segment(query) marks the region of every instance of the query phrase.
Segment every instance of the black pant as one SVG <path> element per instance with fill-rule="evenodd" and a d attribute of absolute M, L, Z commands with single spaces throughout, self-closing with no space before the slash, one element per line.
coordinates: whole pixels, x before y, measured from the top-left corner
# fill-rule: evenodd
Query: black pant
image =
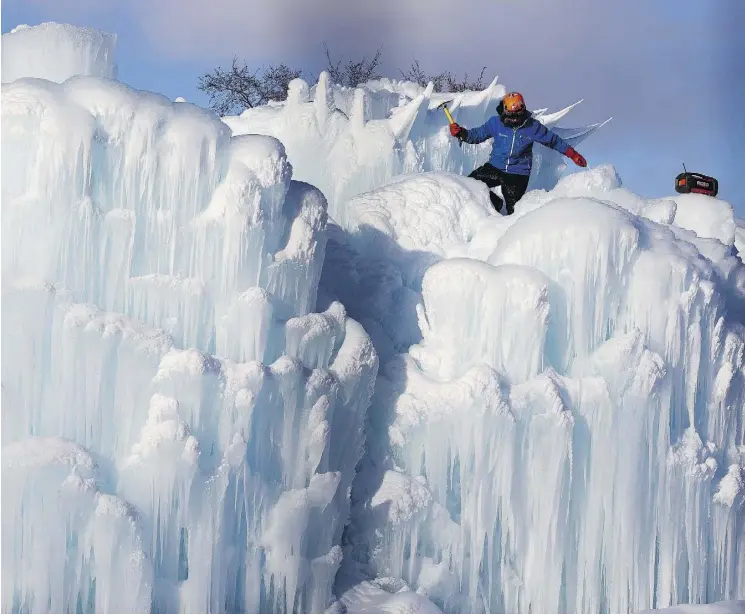
<path fill-rule="evenodd" d="M 501 185 L 508 216 L 513 213 L 516 202 L 520 200 L 527 190 L 529 179 L 529 175 L 522 175 L 507 173 L 498 169 L 489 163 L 487 163 L 472 172 L 469 177 L 482 181 L 490 188 L 489 194 L 492 204 L 497 211 L 501 210 L 503 203 L 502 199 L 490 189 Z"/>

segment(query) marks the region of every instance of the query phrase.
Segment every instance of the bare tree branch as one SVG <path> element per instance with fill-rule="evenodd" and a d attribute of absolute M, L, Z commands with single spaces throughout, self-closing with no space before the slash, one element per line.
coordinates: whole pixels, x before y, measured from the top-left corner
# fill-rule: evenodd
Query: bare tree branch
<path fill-rule="evenodd" d="M 449 71 L 433 75 L 427 74 L 421 67 L 418 60 L 414 60 L 407 73 L 400 70 L 402 77 L 406 80 L 414 82 L 425 88 L 429 82 L 433 82 L 434 90 L 440 92 L 444 91 L 451 92 L 460 92 L 472 90 L 476 91 L 485 88 L 483 80 L 486 67 L 483 68 L 477 80 L 468 81 L 468 73 L 461 79 Z"/>
<path fill-rule="evenodd" d="M 238 113 L 246 109 L 285 99 L 289 84 L 293 79 L 303 76 L 303 71 L 293 69 L 284 64 L 272 65 L 261 73 L 257 70 L 252 73 L 246 64 L 241 64 L 234 56 L 230 69 L 224 70 L 218 67 L 213 72 L 205 74 L 199 78 L 198 88 L 209 96 L 209 105 L 219 116 Z M 323 42 L 327 63 L 326 69 L 333 83 L 353 88 L 372 80 L 381 78 L 379 72 L 383 48 L 378 49 L 372 58 L 364 57 L 358 61 L 349 60 L 344 66 L 341 61 L 333 62 L 328 45 Z M 468 90 L 480 90 L 484 88 L 483 81 L 486 67 L 483 68 L 478 78 L 470 81 L 467 73 L 461 78 L 448 71 L 433 75 L 427 74 L 421 67 L 419 61 L 415 59 L 407 72 L 399 71 L 404 79 L 417 83 L 424 88 L 432 80 L 436 91 L 460 92 Z"/>
<path fill-rule="evenodd" d="M 329 49 L 325 41 L 323 44 L 327 60 L 327 65 L 326 69 L 332 82 L 335 83 L 341 84 L 343 80 L 343 71 L 340 69 L 341 61 L 335 64 L 333 62 L 331 58 Z"/>
<path fill-rule="evenodd" d="M 293 79 L 301 76 L 302 71 L 294 70 L 283 64 L 272 66 L 259 77 L 259 71 L 250 72 L 246 64 L 240 65 L 234 56 L 230 71 L 225 71 L 218 67 L 212 73 L 208 73 L 199 78 L 198 89 L 208 94 L 210 101 L 210 106 L 219 116 L 243 111 L 245 109 L 267 104 L 270 100 L 284 100 L 289 82 Z"/>
<path fill-rule="evenodd" d="M 357 62 L 349 60 L 344 68 L 341 68 L 341 61 L 334 63 L 332 59 L 328 46 L 325 41 L 323 44 L 327 61 L 327 65 L 326 69 L 333 83 L 344 86 L 351 87 L 355 87 L 369 81 L 382 78 L 376 71 L 380 64 L 382 53 L 382 48 L 379 48 L 372 59 L 363 58 Z"/>

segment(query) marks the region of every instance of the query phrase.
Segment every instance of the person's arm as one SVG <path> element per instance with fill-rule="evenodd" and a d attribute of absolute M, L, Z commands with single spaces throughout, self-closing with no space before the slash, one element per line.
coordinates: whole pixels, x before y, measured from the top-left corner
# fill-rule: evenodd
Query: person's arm
<path fill-rule="evenodd" d="M 547 128 L 541 123 L 536 121 L 537 126 L 534 139 L 543 145 L 551 148 L 570 158 L 579 166 L 586 167 L 587 163 L 583 156 L 555 133 Z"/>
<path fill-rule="evenodd" d="M 456 123 L 450 125 L 450 129 L 451 135 L 456 137 L 460 140 L 470 144 L 478 144 L 483 142 L 492 137 L 491 131 L 489 130 L 488 121 L 481 126 L 471 129 L 466 129 L 460 126 Z"/>
<path fill-rule="evenodd" d="M 555 133 L 547 128 L 541 123 L 536 120 L 536 126 L 534 140 L 543 145 L 553 149 L 566 156 L 569 147 L 569 145 Z"/>

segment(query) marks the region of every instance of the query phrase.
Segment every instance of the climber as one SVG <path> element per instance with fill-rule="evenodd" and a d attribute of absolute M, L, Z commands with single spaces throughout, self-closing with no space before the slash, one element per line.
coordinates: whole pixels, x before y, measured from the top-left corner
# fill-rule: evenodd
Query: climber
<path fill-rule="evenodd" d="M 586 167 L 586 160 L 567 143 L 537 120 L 532 115 L 526 108 L 524 98 L 520 93 L 513 92 L 504 96 L 497 106 L 497 116 L 493 116 L 478 128 L 466 129 L 455 123 L 450 123 L 450 131 L 453 137 L 471 144 L 479 144 L 493 137 L 492 151 L 489 162 L 474 170 L 469 176 L 485 183 L 490 190 L 489 195 L 493 206 L 499 212 L 502 207 L 502 200 L 491 189 L 501 185 L 508 216 L 513 213 L 516 202 L 520 200 L 526 191 L 532 166 L 532 153 L 533 143 L 537 142 L 554 149 L 573 160 L 578 166 Z"/>

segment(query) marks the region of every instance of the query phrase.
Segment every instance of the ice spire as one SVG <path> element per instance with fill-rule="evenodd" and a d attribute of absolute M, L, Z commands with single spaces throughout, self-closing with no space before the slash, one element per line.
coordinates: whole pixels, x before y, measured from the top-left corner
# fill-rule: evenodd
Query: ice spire
<path fill-rule="evenodd" d="M 546 115 L 541 115 L 540 121 L 545 125 L 550 126 L 556 123 L 568 114 L 570 111 L 583 102 L 584 99 L 580 99 L 580 100 L 565 108 L 556 112 Z"/>
<path fill-rule="evenodd" d="M 351 131 L 356 132 L 362 129 L 365 123 L 365 94 L 364 90 L 360 88 L 355 89 L 350 117 Z"/>
<path fill-rule="evenodd" d="M 314 102 L 319 130 L 324 133 L 328 124 L 329 119 L 336 108 L 335 106 L 333 90 L 331 86 L 330 77 L 328 72 L 324 71 L 320 74 L 315 93 L 315 98 Z"/>
<path fill-rule="evenodd" d="M 424 92 L 423 92 L 401 109 L 392 117 L 388 121 L 390 129 L 399 143 L 405 143 L 409 138 L 413 128 L 416 123 L 422 105 L 425 101 L 429 101 L 434 89 L 434 83 L 430 81 Z"/>
<path fill-rule="evenodd" d="M 474 106 L 481 106 L 482 111 L 485 115 L 489 113 L 489 108 L 493 99 L 497 97 L 498 88 L 497 84 L 498 76 L 497 75 L 481 93 L 482 99 L 479 103 L 474 102 Z"/>

